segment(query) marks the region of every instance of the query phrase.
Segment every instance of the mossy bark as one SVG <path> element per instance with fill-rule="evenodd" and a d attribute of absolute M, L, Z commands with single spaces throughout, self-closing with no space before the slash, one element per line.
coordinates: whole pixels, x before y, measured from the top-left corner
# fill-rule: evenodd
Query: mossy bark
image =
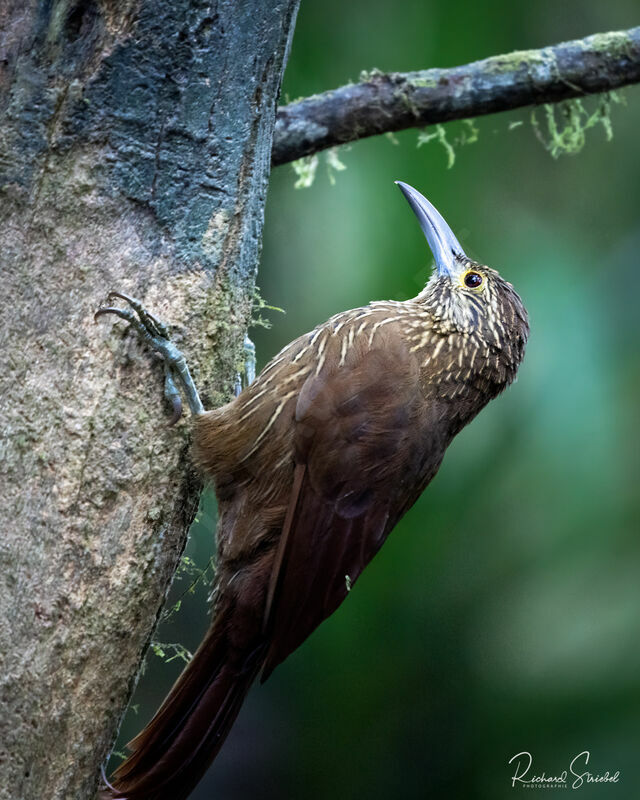
<path fill-rule="evenodd" d="M 640 26 L 629 30 L 598 34 L 536 50 L 518 51 L 451 68 L 436 68 L 410 73 L 384 73 L 379 70 L 362 72 L 359 83 L 345 86 L 291 103 L 279 109 L 272 156 L 274 165 L 284 164 L 330 148 L 371 136 L 455 120 L 461 120 L 527 106 L 578 98 L 640 82 Z"/>
<path fill-rule="evenodd" d="M 109 748 L 196 506 L 199 483 L 190 466 L 188 419 L 169 429 L 162 397 L 162 369 L 121 322 L 94 322 L 92 315 L 110 288 L 133 294 L 172 326 L 176 341 L 187 355 L 207 405 L 218 403 L 231 393 L 250 310 L 261 232 L 277 98 L 298 0 L 221 0 L 214 4 L 197 0 L 9 0 L 0 7 L 0 260 L 2 272 L 0 344 L 2 413 L 0 451 L 0 720 L 0 798 L 90 798 L 95 792 L 99 765 Z"/>

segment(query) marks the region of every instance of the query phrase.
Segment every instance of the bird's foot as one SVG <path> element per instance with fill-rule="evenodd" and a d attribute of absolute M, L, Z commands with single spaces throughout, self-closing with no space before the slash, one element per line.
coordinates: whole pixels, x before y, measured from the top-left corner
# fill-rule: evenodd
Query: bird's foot
<path fill-rule="evenodd" d="M 235 393 L 236 398 L 241 393 L 242 389 L 247 387 L 255 380 L 256 368 L 256 361 L 255 346 L 249 336 L 245 334 L 244 345 L 244 387 L 243 384 L 243 376 L 239 371 L 236 376 Z"/>
<path fill-rule="evenodd" d="M 130 323 L 149 346 L 162 357 L 165 369 L 164 394 L 174 410 L 170 424 L 176 424 L 182 413 L 182 402 L 177 383 L 181 385 L 187 399 L 191 412 L 195 415 L 203 413 L 204 409 L 183 354 L 171 341 L 167 326 L 147 311 L 140 301 L 119 292 L 111 291 L 107 297 L 108 302 L 118 298 L 126 302 L 130 308 L 121 308 L 117 306 L 102 306 L 95 312 L 94 319 L 111 313 Z"/>

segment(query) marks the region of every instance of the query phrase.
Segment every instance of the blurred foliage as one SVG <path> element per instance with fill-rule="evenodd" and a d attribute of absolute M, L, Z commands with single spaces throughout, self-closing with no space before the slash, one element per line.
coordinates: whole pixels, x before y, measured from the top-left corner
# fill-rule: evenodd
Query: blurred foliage
<path fill-rule="evenodd" d="M 518 382 L 492 404 L 453 443 L 437 478 L 395 531 L 338 612 L 250 696 L 223 751 L 193 797 L 238 800 L 256 798 L 404 800 L 426 798 L 512 798 L 510 757 L 526 749 L 533 754 L 536 772 L 560 773 L 579 752 L 590 749 L 593 772 L 621 771 L 620 783 L 580 788 L 580 798 L 634 798 L 640 795 L 640 637 L 639 448 L 637 429 L 640 388 L 640 316 L 637 309 L 640 187 L 640 88 L 626 90 L 627 106 L 610 108 L 616 138 L 608 142 L 601 124 L 592 130 L 580 155 L 554 161 L 536 139 L 527 110 L 477 119 L 474 146 L 458 148 L 452 170 L 441 146 L 416 148 L 416 131 L 360 142 L 338 158 L 348 168 L 334 175 L 334 187 L 321 169 L 311 190 L 296 192 L 291 165 L 272 173 L 259 282 L 263 297 L 288 313 L 271 315 L 272 330 L 254 330 L 260 366 L 289 341 L 336 312 L 381 298 L 405 299 L 419 293 L 430 272 L 430 255 L 414 218 L 392 181 L 402 178 L 423 191 L 444 214 L 470 255 L 499 269 L 518 288 L 531 314 L 532 336 Z M 635 0 L 512 3 L 505 0 L 409 0 L 401 5 L 387 0 L 303 0 L 283 91 L 293 98 L 355 80 L 362 69 L 405 70 L 450 66 L 510 50 L 528 48 L 638 24 Z M 154 637 L 194 650 L 207 624 L 206 586 L 201 582 L 185 594 L 187 575 L 173 586 L 170 604 L 182 595 L 181 608 Z M 129 715 L 122 737 L 132 736 L 151 715 L 181 668 L 152 657 L 134 700 L 141 713 Z M 213 507 L 202 507 L 186 553 L 204 570 L 212 554 Z M 445 125 L 447 142 L 469 133 L 468 123 Z"/>

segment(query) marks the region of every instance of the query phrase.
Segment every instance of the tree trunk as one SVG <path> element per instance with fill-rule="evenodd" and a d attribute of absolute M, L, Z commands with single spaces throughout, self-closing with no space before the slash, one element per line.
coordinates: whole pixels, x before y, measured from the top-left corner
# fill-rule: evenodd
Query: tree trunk
<path fill-rule="evenodd" d="M 98 766 L 108 750 L 196 506 L 199 485 L 188 464 L 189 421 L 170 429 L 162 398 L 163 372 L 123 323 L 104 318 L 96 325 L 92 315 L 110 288 L 137 296 L 172 326 L 209 407 L 228 397 L 242 354 L 242 341 L 250 314 L 266 192 L 277 96 L 298 0 L 171 0 L 5 0 L 0 9 L 0 214 L 2 406 L 0 537 L 0 798 L 89 798 L 95 791 Z"/>

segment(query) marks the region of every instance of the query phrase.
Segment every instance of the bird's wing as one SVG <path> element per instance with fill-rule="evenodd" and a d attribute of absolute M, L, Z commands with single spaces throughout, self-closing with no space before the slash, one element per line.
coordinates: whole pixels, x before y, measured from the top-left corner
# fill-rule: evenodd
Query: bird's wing
<path fill-rule="evenodd" d="M 266 623 L 271 644 L 263 671 L 263 681 L 284 658 L 300 645 L 313 629 L 336 609 L 404 511 L 413 503 L 426 482 L 435 472 L 442 456 L 437 438 L 429 429 L 429 414 L 420 391 L 418 365 L 399 337 L 387 334 L 381 347 L 352 353 L 340 367 L 337 355 L 329 352 L 322 368 L 307 379 L 298 398 L 295 416 L 295 471 L 291 495 L 268 597 Z"/>

